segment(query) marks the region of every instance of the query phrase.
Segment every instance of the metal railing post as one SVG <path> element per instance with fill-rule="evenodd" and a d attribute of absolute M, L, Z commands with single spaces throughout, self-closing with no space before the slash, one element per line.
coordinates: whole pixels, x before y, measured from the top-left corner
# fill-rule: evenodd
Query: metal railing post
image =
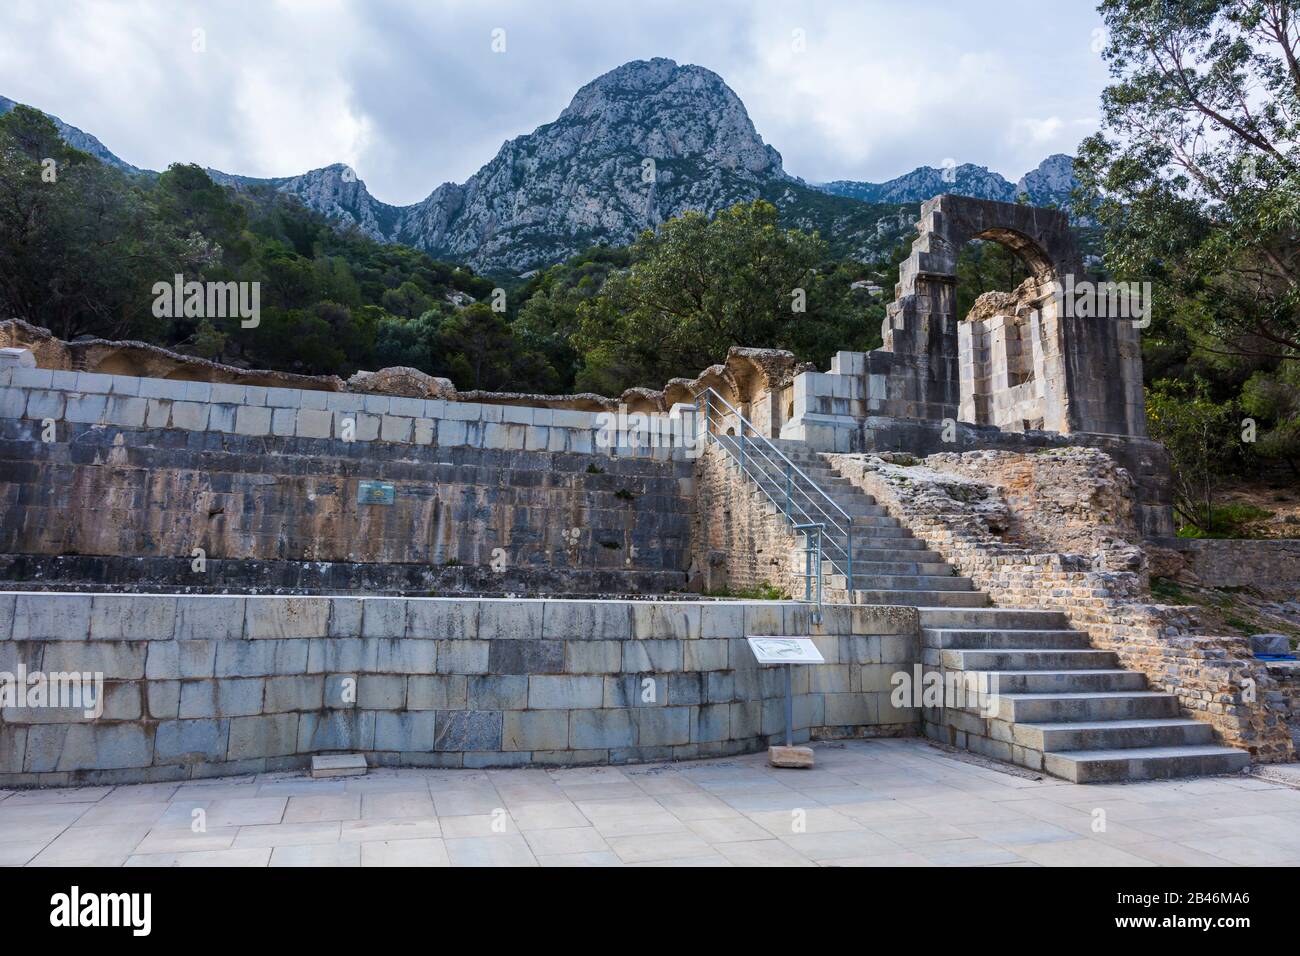
<path fill-rule="evenodd" d="M 745 442 L 745 420 L 743 416 L 739 416 L 739 457 L 740 469 L 742 476 L 746 474 L 745 463 L 746 465 Z"/>
<path fill-rule="evenodd" d="M 792 525 L 795 521 L 793 510 L 792 489 L 792 473 L 791 466 L 788 462 L 785 469 L 786 475 L 786 516 Z"/>
<path fill-rule="evenodd" d="M 818 538 L 818 550 L 816 568 L 816 603 L 819 609 L 823 602 L 823 586 L 824 556 L 822 552 L 822 544 L 820 532 Z"/>
<path fill-rule="evenodd" d="M 851 516 L 847 527 L 846 540 L 846 561 L 847 587 L 849 603 L 854 603 L 852 598 L 853 590 L 853 552 L 852 529 L 852 520 Z"/>

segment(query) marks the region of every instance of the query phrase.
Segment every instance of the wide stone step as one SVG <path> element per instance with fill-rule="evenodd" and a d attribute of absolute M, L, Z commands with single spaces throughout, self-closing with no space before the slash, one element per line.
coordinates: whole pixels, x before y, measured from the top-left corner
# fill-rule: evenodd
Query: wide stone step
<path fill-rule="evenodd" d="M 868 564 L 877 563 L 889 563 L 903 561 L 923 563 L 928 567 L 951 569 L 939 553 L 925 548 L 925 543 L 917 539 L 900 539 L 900 542 L 911 542 L 896 548 L 877 548 L 866 546 L 859 546 L 855 539 L 853 549 L 853 555 L 855 567 L 861 562 Z"/>
<path fill-rule="evenodd" d="M 928 560 L 943 560 L 937 553 L 929 549 L 926 541 L 913 537 L 902 537 L 896 536 L 884 539 L 855 528 L 852 549 L 855 561 L 860 558 L 864 560 L 891 560 L 898 551 L 921 552 L 924 556 L 911 553 L 906 554 L 907 559 Z"/>
<path fill-rule="evenodd" d="M 891 546 L 894 539 L 901 539 L 920 540 L 912 538 L 910 530 L 897 524 L 892 526 L 876 523 L 876 519 L 870 516 L 861 516 L 853 515 L 852 522 L 855 543 L 861 537 L 869 541 L 879 539 L 883 542 L 888 539 L 886 546 Z M 896 522 L 898 519 L 889 519 Z"/>
<path fill-rule="evenodd" d="M 997 700 L 997 714 L 999 718 L 1017 723 L 1072 722 L 1179 717 L 1177 699 L 1172 695 L 1157 691 L 1125 691 L 1120 692 L 1069 693 L 1061 694 L 999 694 Z"/>
<path fill-rule="evenodd" d="M 855 502 L 842 506 L 842 514 L 817 497 L 811 504 L 807 498 L 796 498 L 792 506 L 785 498 L 785 489 L 774 489 L 775 498 L 755 491 L 755 498 L 769 508 L 784 514 L 792 510 L 799 524 L 809 521 L 843 525 L 845 513 L 854 520 L 854 524 L 879 524 L 887 526 L 899 526 L 898 519 L 891 517 L 882 506 L 859 502 Z M 858 519 L 875 519 L 868 521 L 862 521 Z"/>
<path fill-rule="evenodd" d="M 843 513 L 826 507 L 821 510 L 810 507 L 805 503 L 802 509 L 796 508 L 794 514 L 796 524 L 817 523 L 824 525 L 828 535 L 844 536 L 844 530 L 851 524 L 855 540 L 859 537 L 877 537 L 891 541 L 898 538 L 908 538 L 912 534 L 894 518 L 885 514 L 872 514 L 872 510 L 880 510 L 875 506 L 861 506 L 845 509 Z M 758 499 L 769 513 L 786 513 L 784 502 L 775 502 L 759 494 Z"/>
<path fill-rule="evenodd" d="M 928 550 L 925 542 L 910 536 L 910 531 L 903 527 L 864 523 L 861 516 L 851 516 L 852 535 L 855 558 L 860 550 L 881 550 L 897 548 L 909 550 Z M 825 526 L 824 536 L 835 538 L 842 550 L 847 533 L 842 515 L 835 515 L 831 518 L 818 514 L 812 516 L 810 523 L 819 523 Z M 805 523 L 804 516 L 800 515 L 797 523 Z"/>
<path fill-rule="evenodd" d="M 1118 660 L 1115 652 L 1099 650 L 1045 650 L 1029 648 L 1008 648 L 992 650 L 947 649 L 937 652 L 938 662 L 949 668 L 979 671 L 1040 671 L 1117 669 Z"/>
<path fill-rule="evenodd" d="M 984 607 L 988 601 L 988 596 L 982 592 L 976 591 L 894 590 L 856 590 L 852 592 L 854 598 L 853 603 L 864 605 L 928 607 L 977 608 Z"/>
<path fill-rule="evenodd" d="M 858 574 L 858 566 L 853 564 L 853 591 L 974 591 L 975 587 L 970 578 L 959 578 L 954 574 L 932 575 L 882 575 Z M 844 575 L 836 575 L 836 587 L 845 587 Z"/>
<path fill-rule="evenodd" d="M 970 579 L 949 574 L 941 575 L 872 575 L 859 572 L 858 564 L 854 565 L 854 590 L 885 590 L 948 591 L 957 592 L 973 590 L 973 584 Z M 841 574 L 831 575 L 832 587 L 846 588 L 846 577 Z"/>
<path fill-rule="evenodd" d="M 895 560 L 891 558 L 880 560 L 865 560 L 854 554 L 854 577 L 861 575 L 915 575 L 935 577 L 953 576 L 951 567 L 942 561 L 906 560 Z M 907 557 L 912 558 L 910 552 Z"/>
<path fill-rule="evenodd" d="M 1158 747 L 1178 747 L 1192 745 L 1212 745 L 1214 741 L 1213 727 L 1206 722 L 1185 718 L 1159 718 L 1077 722 L 1016 724 L 1011 730 L 1016 743 L 1041 751 L 1113 750 Z"/>
<path fill-rule="evenodd" d="M 959 628 L 1040 630 L 1047 629 L 1066 629 L 1068 625 L 1065 615 L 1060 611 L 990 607 L 973 610 L 962 610 L 946 606 L 938 605 L 931 607 L 922 607 L 920 611 L 920 623 L 923 628 Z"/>
<path fill-rule="evenodd" d="M 1148 688 L 1146 677 L 1142 672 L 1119 669 L 1056 669 L 1039 671 L 1025 670 L 1005 670 L 986 672 L 990 689 L 1000 693 L 1068 693 L 1110 691 L 1140 691 Z"/>
<path fill-rule="evenodd" d="M 1246 768 L 1250 762 L 1250 753 L 1229 747 L 1205 745 L 1201 746 L 1158 747 L 1106 750 L 1086 750 L 1044 753 L 1044 768 L 1048 773 L 1079 783 L 1173 778 L 1177 777 L 1234 773 Z"/>
<path fill-rule="evenodd" d="M 928 647 L 973 649 L 1024 648 L 1028 647 L 1048 649 L 1085 649 L 1091 646 L 1087 633 L 1066 629 L 1040 630 L 1027 630 L 922 628 L 922 644 Z"/>
<path fill-rule="evenodd" d="M 830 479 L 813 476 L 812 486 L 803 478 L 796 474 L 789 487 L 790 495 L 796 502 L 806 502 L 810 500 L 823 502 L 828 498 L 842 505 L 859 503 L 880 507 L 879 503 L 871 496 L 848 484 L 843 484 L 844 479 Z M 751 484 L 761 484 L 784 497 L 787 491 L 787 486 L 784 474 L 771 473 L 757 474 L 751 471 L 747 476 Z"/>

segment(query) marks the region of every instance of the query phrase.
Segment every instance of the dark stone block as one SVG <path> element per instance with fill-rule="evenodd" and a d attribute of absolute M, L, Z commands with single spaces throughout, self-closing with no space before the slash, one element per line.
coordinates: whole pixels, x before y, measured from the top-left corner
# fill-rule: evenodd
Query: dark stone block
<path fill-rule="evenodd" d="M 514 675 L 553 673 L 562 673 L 564 669 L 564 650 L 562 641 L 533 640 L 497 640 L 492 643 L 489 652 L 489 670 L 497 674 Z"/>
<path fill-rule="evenodd" d="M 502 715 L 500 711 L 437 711 L 436 719 L 435 751 L 452 752 L 475 751 L 495 751 L 501 749 Z"/>

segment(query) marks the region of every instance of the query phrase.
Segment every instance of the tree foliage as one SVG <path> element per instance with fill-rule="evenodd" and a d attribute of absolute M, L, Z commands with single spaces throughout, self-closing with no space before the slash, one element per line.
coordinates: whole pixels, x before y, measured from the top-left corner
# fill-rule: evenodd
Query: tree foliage
<path fill-rule="evenodd" d="M 1300 364 L 1300 89 L 1300 5 L 1284 0 L 1104 0 L 1100 7 L 1109 38 L 1104 52 L 1113 80 L 1102 95 L 1102 130 L 1082 144 L 1076 168 L 1085 198 L 1080 211 L 1101 224 L 1106 269 L 1118 278 L 1151 281 L 1154 294 L 1153 325 L 1142 334 L 1148 381 L 1199 381 L 1195 395 L 1154 386 L 1148 395 L 1153 430 L 1162 431 L 1173 418 L 1205 420 L 1195 401 L 1258 416 L 1261 440 L 1242 449 L 1242 421 L 1219 420 L 1214 441 L 1233 450 L 1220 465 L 1241 471 L 1260 463 L 1295 463 L 1300 403 L 1295 367 Z"/>
<path fill-rule="evenodd" d="M 578 386 L 611 393 L 633 385 L 659 387 L 669 378 L 692 374 L 723 359 L 730 346 L 740 344 L 789 349 L 804 358 L 825 363 L 836 349 L 864 348 L 873 338 L 866 302 L 855 306 L 850 290 L 853 275 L 864 267 L 839 268 L 828 260 L 826 244 L 815 234 L 779 228 L 776 207 L 760 199 L 723 210 L 712 219 L 692 211 L 665 223 L 657 232 L 645 231 L 630 249 L 631 267 L 610 274 L 599 291 L 577 307 L 577 326 L 571 340 L 582 357 Z"/>

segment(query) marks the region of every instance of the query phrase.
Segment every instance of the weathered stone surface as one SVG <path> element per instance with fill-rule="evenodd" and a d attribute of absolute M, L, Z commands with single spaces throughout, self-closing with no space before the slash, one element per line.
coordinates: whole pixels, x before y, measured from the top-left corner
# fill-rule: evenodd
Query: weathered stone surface
<path fill-rule="evenodd" d="M 472 676 L 467 678 L 465 707 L 472 711 L 509 711 L 526 709 L 528 702 L 528 677 L 520 673 L 508 671 L 491 676 Z"/>
<path fill-rule="evenodd" d="M 467 677 L 463 675 L 417 675 L 408 677 L 407 708 L 411 710 L 464 710 L 467 706 Z"/>
<path fill-rule="evenodd" d="M 434 732 L 437 722 L 436 713 L 432 711 L 410 712 L 397 712 L 381 711 L 375 715 L 374 741 L 373 749 L 380 751 L 413 752 L 426 752 L 436 748 L 440 737 Z M 499 728 L 500 715 L 497 714 L 496 745 L 481 747 L 444 747 L 438 749 L 475 749 L 494 750 L 499 748 L 500 733 Z M 452 712 L 462 714 L 466 712 Z"/>
<path fill-rule="evenodd" d="M 431 376 L 415 368 L 398 366 L 385 368 L 375 372 L 358 372 L 348 380 L 348 386 L 356 391 L 417 398 L 455 398 L 456 389 L 450 380 Z"/>
<path fill-rule="evenodd" d="M 301 750 L 298 744 L 300 716 L 294 713 L 232 718 L 229 723 L 229 744 L 227 756 L 228 760 L 240 760 L 289 755 Z"/>
<path fill-rule="evenodd" d="M 363 751 L 373 749 L 375 735 L 376 713 L 356 710 L 331 710 L 322 714 L 304 713 L 300 715 L 296 751 L 310 753 L 321 751 Z"/>
<path fill-rule="evenodd" d="M 249 640 L 321 637 L 326 634 L 329 617 L 329 601 L 322 598 L 282 597 L 248 603 L 246 613 L 245 635 Z"/>
<path fill-rule="evenodd" d="M 17 641 L 38 640 L 71 641 L 85 640 L 89 638 L 92 597 L 88 595 L 65 595 L 57 599 L 41 594 L 18 594 L 16 600 L 12 631 L 12 638 Z"/>
<path fill-rule="evenodd" d="M 508 751 L 567 750 L 569 746 L 569 729 L 570 715 L 568 711 L 533 711 L 512 709 L 503 712 L 503 726 L 502 749 Z"/>
<path fill-rule="evenodd" d="M 157 764 L 164 765 L 174 763 L 219 762 L 225 760 L 228 747 L 229 722 L 209 719 L 191 720 L 190 719 L 164 721 L 158 725 L 155 736 L 154 758 Z"/>
<path fill-rule="evenodd" d="M 437 728 L 434 749 L 440 751 L 496 751 L 501 749 L 502 725 L 502 714 L 498 711 L 445 711 L 437 712 Z"/>
<path fill-rule="evenodd" d="M 811 769 L 815 763 L 814 753 L 811 748 L 804 746 L 773 746 L 768 748 L 769 764 L 774 767 L 802 769 Z"/>
<path fill-rule="evenodd" d="M 566 670 L 564 659 L 566 642 L 559 640 L 498 640 L 489 643 L 488 671 L 504 674 L 529 674 L 562 673 Z"/>
<path fill-rule="evenodd" d="M 24 634 L 59 628 L 65 619 L 112 640 L 0 640 L 0 671 L 40 663 L 50 669 L 102 671 L 107 677 L 102 725 L 124 728 L 110 733 L 68 729 L 80 720 L 50 711 L 8 710 L 0 734 L 10 752 L 0 764 L 0 774 L 78 774 L 91 781 L 95 774 L 239 772 L 335 751 L 395 755 L 444 755 L 459 766 L 554 765 L 660 759 L 754 748 L 778 703 L 779 682 L 764 681 L 752 665 L 741 690 L 729 665 L 729 644 L 743 638 L 634 638 L 632 602 L 611 602 L 611 613 L 569 601 L 557 617 L 569 639 L 542 638 L 544 614 L 517 611 L 545 603 L 474 599 L 386 599 L 115 595 L 77 596 L 56 614 L 64 595 L 45 592 L 19 612 L 24 595 L 0 594 L 0 614 L 10 606 Z M 802 734 L 832 711 L 822 697 L 839 695 L 846 663 L 820 681 L 800 680 L 795 704 Z M 642 616 L 646 633 L 693 632 L 696 613 Z M 826 614 L 828 628 L 841 633 L 818 640 L 854 642 L 851 613 Z M 713 629 L 744 629 L 742 615 Z M 631 647 L 634 667 L 658 669 L 631 672 L 623 656 Z M 601 638 L 602 615 L 618 639 Z M 483 634 L 485 625 L 492 640 L 447 635 Z M 146 631 L 154 640 L 129 639 Z M 842 656 L 827 645 L 828 660 Z M 778 605 L 774 621 L 787 620 Z"/>
<path fill-rule="evenodd" d="M 177 599 L 163 596 L 140 597 L 129 595 L 96 595 L 93 600 L 91 613 L 90 640 L 172 640 L 175 631 Z"/>
<path fill-rule="evenodd" d="M 176 616 L 175 639 L 180 642 L 198 639 L 219 640 L 237 640 L 243 636 L 245 611 L 245 603 L 243 597 L 224 596 L 183 596 L 176 598 Z"/>
<path fill-rule="evenodd" d="M 358 754 L 340 754 L 336 755 L 317 755 L 312 758 L 311 773 L 312 777 L 317 779 L 335 777 L 362 776 L 366 774 L 368 768 L 364 755 Z"/>
<path fill-rule="evenodd" d="M 576 709 L 571 712 L 570 731 L 570 745 L 577 749 L 607 749 L 633 747 L 637 744 L 637 724 L 635 711 L 623 709 Z"/>
<path fill-rule="evenodd" d="M 571 709 L 600 707 L 603 696 L 603 682 L 600 677 L 586 676 L 561 676 L 540 675 L 529 678 L 529 708 L 534 709 Z"/>

